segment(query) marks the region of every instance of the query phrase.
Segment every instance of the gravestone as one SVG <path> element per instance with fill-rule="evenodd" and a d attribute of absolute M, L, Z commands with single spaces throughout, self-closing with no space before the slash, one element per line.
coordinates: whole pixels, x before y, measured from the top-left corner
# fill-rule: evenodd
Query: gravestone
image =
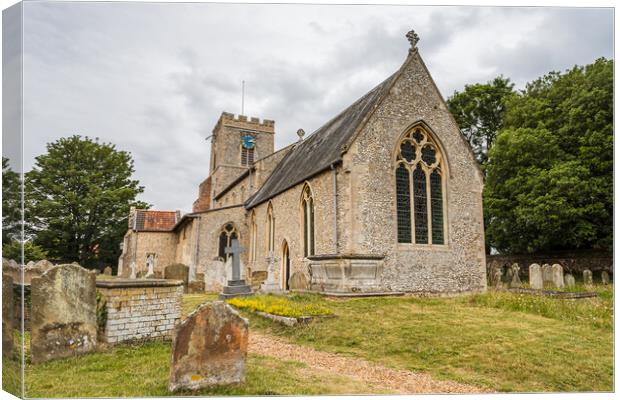
<path fill-rule="evenodd" d="M 248 321 L 240 316 L 233 308 L 221 301 L 217 301 L 203 304 L 177 326 L 173 341 L 170 371 L 169 390 L 174 391 L 181 389 L 188 389 L 192 390 L 219 385 L 239 384 L 245 381 L 245 367 L 248 344 Z"/>
<path fill-rule="evenodd" d="M 168 279 L 179 280 L 183 281 L 184 291 L 186 294 L 188 289 L 189 271 L 189 266 L 179 263 L 175 263 L 177 264 L 172 264 L 165 267 L 164 272 L 164 279 Z"/>
<path fill-rule="evenodd" d="M 559 264 L 554 264 L 553 263 L 552 268 L 553 286 L 557 288 L 564 288 L 565 284 L 564 283 L 564 278 L 563 267 Z"/>
<path fill-rule="evenodd" d="M 512 278 L 510 283 L 510 287 L 520 287 L 521 285 L 521 281 L 519 275 L 520 266 L 516 263 L 515 262 L 511 267 L 512 273 Z"/>
<path fill-rule="evenodd" d="M 593 284 L 592 273 L 589 269 L 585 269 L 583 272 L 583 277 L 584 285 L 588 286 L 592 286 Z"/>
<path fill-rule="evenodd" d="M 610 277 L 608 272 L 606 271 L 602 271 L 601 276 L 601 280 L 603 285 L 608 285 L 610 282 Z"/>
<path fill-rule="evenodd" d="M 542 267 L 543 287 L 553 287 L 554 284 L 553 279 L 553 271 L 551 265 L 545 263 Z"/>
<path fill-rule="evenodd" d="M 155 255 L 150 253 L 147 257 L 146 266 L 147 264 L 147 272 L 145 276 L 145 278 L 154 278 L 155 259 Z"/>
<path fill-rule="evenodd" d="M 106 275 L 111 276 L 112 274 L 112 268 L 109 266 L 108 266 L 104 268 L 103 274 Z"/>
<path fill-rule="evenodd" d="M 238 245 L 238 239 L 231 239 L 231 246 L 225 248 L 226 254 L 230 254 L 229 260 L 232 260 L 232 279 L 228 281 L 226 286 L 224 286 L 222 291 L 219 296 L 220 299 L 225 299 L 242 296 L 247 296 L 252 294 L 250 286 L 246 284 L 245 280 L 241 278 L 240 254 L 246 250 Z"/>
<path fill-rule="evenodd" d="M 571 288 L 575 286 L 575 279 L 573 275 L 569 273 L 568 273 L 564 275 L 564 281 L 565 285 L 567 288 Z"/>
<path fill-rule="evenodd" d="M 503 282 L 507 283 L 509 286 L 512 281 L 512 277 L 513 273 L 512 268 L 505 266 L 505 268 L 502 268 L 506 271 L 505 272 L 503 276 Z"/>
<path fill-rule="evenodd" d="M 498 266 L 494 269 L 493 276 L 493 281 L 495 289 L 499 289 L 503 288 L 502 275 L 502 268 Z"/>
<path fill-rule="evenodd" d="M 11 276 L 3 273 L 2 276 L 2 353 L 3 357 L 11 357 L 13 353 L 13 317 L 14 309 L 13 286 L 13 280 Z"/>
<path fill-rule="evenodd" d="M 301 272 L 295 272 L 290 276 L 288 284 L 290 289 L 293 290 L 308 290 L 309 288 L 309 282 L 305 274 Z"/>
<path fill-rule="evenodd" d="M 539 264 L 530 264 L 529 271 L 529 283 L 531 288 L 539 290 L 543 289 L 543 280 L 541 268 Z"/>
<path fill-rule="evenodd" d="M 137 275 L 136 265 L 135 261 L 132 261 L 130 265 L 130 279 L 136 279 Z"/>
<path fill-rule="evenodd" d="M 93 351 L 96 345 L 97 335 L 95 272 L 72 264 L 66 264 L 53 267 L 40 276 L 32 279 L 31 296 L 32 309 L 31 322 L 31 355 L 33 363 L 68 357 Z"/>
<path fill-rule="evenodd" d="M 281 288 L 275 277 L 276 269 L 276 265 L 278 260 L 271 251 L 266 259 L 267 263 L 267 278 L 265 282 L 261 284 L 260 289 L 262 292 L 269 293 L 276 293 L 281 292 Z"/>

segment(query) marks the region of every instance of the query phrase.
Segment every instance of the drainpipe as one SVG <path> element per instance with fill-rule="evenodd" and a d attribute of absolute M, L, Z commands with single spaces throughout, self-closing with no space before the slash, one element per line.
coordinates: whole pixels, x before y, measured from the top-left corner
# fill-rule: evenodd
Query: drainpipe
<path fill-rule="evenodd" d="M 332 173 L 333 179 L 333 232 L 334 250 L 334 254 L 338 254 L 339 251 L 338 246 L 338 230 L 337 221 L 338 203 L 337 196 L 338 198 L 337 189 L 337 170 L 334 163 L 331 167 L 333 174 Z"/>

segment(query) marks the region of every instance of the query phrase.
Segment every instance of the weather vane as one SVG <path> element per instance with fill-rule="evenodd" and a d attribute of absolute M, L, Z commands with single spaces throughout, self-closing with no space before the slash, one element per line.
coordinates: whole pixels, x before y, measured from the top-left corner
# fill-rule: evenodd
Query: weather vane
<path fill-rule="evenodd" d="M 417 49 L 416 48 L 417 44 L 419 40 L 419 36 L 417 34 L 413 29 L 406 34 L 406 36 L 411 45 L 411 50 Z"/>

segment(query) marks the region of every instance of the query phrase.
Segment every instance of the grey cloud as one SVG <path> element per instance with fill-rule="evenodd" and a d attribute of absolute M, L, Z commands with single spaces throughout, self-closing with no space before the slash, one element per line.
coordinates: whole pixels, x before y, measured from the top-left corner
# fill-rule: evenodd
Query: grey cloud
<path fill-rule="evenodd" d="M 613 49 L 613 11 L 585 9 L 450 7 L 202 4 L 198 3 L 115 3 L 31 2 L 26 4 L 25 66 L 25 136 L 26 168 L 31 166 L 33 157 L 45 151 L 45 143 L 75 133 L 98 137 L 134 154 L 137 179 L 146 187 L 142 199 L 161 209 L 190 210 L 200 182 L 208 175 L 209 143 L 205 141 L 222 111 L 240 113 L 241 80 L 246 80 L 245 114 L 275 120 L 277 149 L 296 140 L 295 132 L 300 127 L 311 133 L 397 69 L 406 57 L 408 45 L 404 35 L 412 27 L 421 35 L 420 51 L 444 95 L 463 88 L 463 84 L 489 80 L 500 73 L 524 83 L 548 71 L 591 62 L 596 56 L 611 56 Z"/>

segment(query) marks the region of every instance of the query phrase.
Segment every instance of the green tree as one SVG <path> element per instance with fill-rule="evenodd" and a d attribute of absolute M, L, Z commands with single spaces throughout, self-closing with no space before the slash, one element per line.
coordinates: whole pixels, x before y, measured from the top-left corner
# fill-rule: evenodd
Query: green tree
<path fill-rule="evenodd" d="M 20 238 L 21 234 L 22 207 L 21 206 L 21 184 L 19 174 L 11 169 L 8 158 L 2 157 L 2 241 L 3 245 L 10 243 L 12 240 L 16 240 Z"/>
<path fill-rule="evenodd" d="M 584 67 L 575 67 L 564 74 L 553 72 L 527 85 L 525 90 L 508 102 L 505 118 L 505 128 L 499 135 L 489 155 L 484 193 L 487 243 L 500 251 L 516 253 L 570 249 L 611 248 L 613 238 L 613 60 L 600 59 Z"/>
<path fill-rule="evenodd" d="M 47 144 L 47 153 L 36 157 L 35 166 L 26 176 L 26 188 L 33 202 L 33 223 L 38 229 L 35 242 L 47 250 L 52 258 L 64 261 L 78 261 L 82 266 L 92 267 L 99 264 L 115 262 L 120 252 L 119 245 L 126 229 L 129 210 L 132 205 L 146 209 L 146 204 L 136 201 L 136 196 L 143 191 L 137 180 L 130 179 L 134 171 L 132 157 L 128 152 L 116 150 L 114 145 L 75 135 Z"/>
<path fill-rule="evenodd" d="M 25 264 L 31 261 L 38 261 L 47 259 L 48 254 L 42 247 L 35 244 L 30 241 L 26 241 L 23 247 L 24 255 L 24 259 L 23 263 Z M 19 263 L 21 259 L 21 253 L 22 249 L 21 242 L 17 240 L 13 240 L 3 245 L 2 250 L 4 258 L 16 260 Z"/>
<path fill-rule="evenodd" d="M 500 76 L 484 84 L 478 84 L 466 85 L 463 92 L 455 92 L 447 101 L 448 106 L 463 134 L 470 144 L 478 161 L 484 165 L 488 158 L 488 151 L 492 146 L 498 133 L 503 127 L 507 102 L 515 95 L 510 79 Z"/>

